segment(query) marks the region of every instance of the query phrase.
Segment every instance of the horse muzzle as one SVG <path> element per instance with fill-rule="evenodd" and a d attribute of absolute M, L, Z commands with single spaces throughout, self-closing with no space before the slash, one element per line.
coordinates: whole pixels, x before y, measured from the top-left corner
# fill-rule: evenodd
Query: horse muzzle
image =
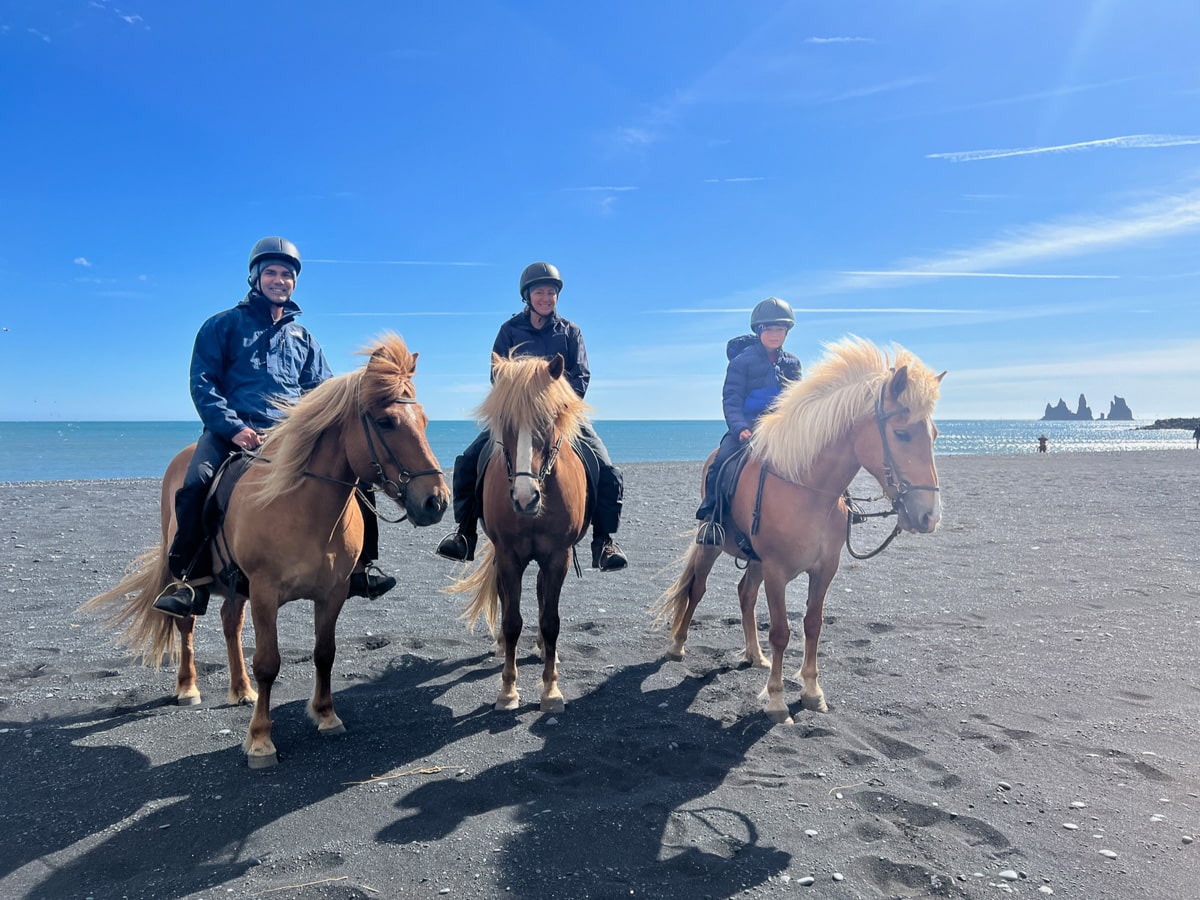
<path fill-rule="evenodd" d="M 905 532 L 928 534 L 936 530 L 941 521 L 941 507 L 940 494 L 937 490 L 923 489 L 914 489 L 906 492 L 900 496 L 895 504 L 898 524 Z"/>

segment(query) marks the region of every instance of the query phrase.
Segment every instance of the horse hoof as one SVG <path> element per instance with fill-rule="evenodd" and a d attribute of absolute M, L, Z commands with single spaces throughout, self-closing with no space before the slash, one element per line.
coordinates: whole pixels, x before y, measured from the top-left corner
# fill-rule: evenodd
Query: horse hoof
<path fill-rule="evenodd" d="M 822 713 L 826 713 L 829 711 L 825 700 L 824 695 L 808 696 L 801 697 L 802 707 L 807 710 Z"/>
<path fill-rule="evenodd" d="M 193 694 L 178 695 L 176 698 L 176 704 L 180 706 L 192 706 L 199 705 L 202 701 L 201 697 L 198 692 Z"/>
<path fill-rule="evenodd" d="M 329 737 L 341 735 L 346 733 L 346 728 L 340 721 L 336 724 L 327 728 L 319 728 L 318 733 L 323 737 Z"/>
<path fill-rule="evenodd" d="M 673 649 L 668 649 L 666 653 L 667 658 L 672 661 L 678 662 L 683 660 L 685 653 L 685 651 L 681 649 L 677 650 Z"/>
<path fill-rule="evenodd" d="M 517 709 L 519 705 L 519 698 L 514 697 L 510 699 L 498 699 L 495 704 L 494 709 L 498 711 L 509 711 Z"/>
<path fill-rule="evenodd" d="M 252 769 L 260 769 L 269 768 L 277 765 L 279 761 L 277 752 L 273 753 L 260 755 L 247 755 L 248 767 Z"/>
<path fill-rule="evenodd" d="M 794 724 L 794 720 L 786 710 L 769 710 L 766 713 L 771 722 L 775 724 L 790 725 Z"/>

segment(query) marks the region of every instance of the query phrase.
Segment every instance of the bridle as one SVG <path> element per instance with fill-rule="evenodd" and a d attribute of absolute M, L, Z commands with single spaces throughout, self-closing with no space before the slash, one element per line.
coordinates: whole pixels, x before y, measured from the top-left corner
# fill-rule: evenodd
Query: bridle
<path fill-rule="evenodd" d="M 870 518 L 898 515 L 903 503 L 904 495 L 912 491 L 923 491 L 941 492 L 937 485 L 913 485 L 903 477 L 889 444 L 886 426 L 887 420 L 896 415 L 907 416 L 911 411 L 909 407 L 899 407 L 889 412 L 884 412 L 884 399 L 891 380 L 886 379 L 875 402 L 875 417 L 881 440 L 885 481 L 885 493 L 892 504 L 891 510 L 869 513 L 857 505 L 856 498 L 851 497 L 848 488 L 843 494 L 848 510 L 846 540 L 846 547 L 851 556 L 861 560 L 870 558 L 882 552 L 902 531 L 898 520 L 891 532 L 876 549 L 868 552 L 857 552 L 851 545 L 851 529 L 854 524 L 861 524 Z"/>
<path fill-rule="evenodd" d="M 510 487 L 514 482 L 515 478 L 523 476 L 534 479 L 537 484 L 539 490 L 544 489 L 545 480 L 551 476 L 558 459 L 563 439 L 562 433 L 560 432 L 549 453 L 545 454 L 538 472 L 524 471 L 515 471 L 513 463 L 507 448 L 502 440 L 494 439 L 495 444 L 501 448 L 506 466 L 506 472 Z"/>
<path fill-rule="evenodd" d="M 364 410 L 360 417 L 371 459 L 374 478 L 368 485 L 360 478 L 353 482 L 349 482 L 305 470 L 304 476 L 353 488 L 364 505 L 383 521 L 392 524 L 403 522 L 409 517 L 406 506 L 408 484 L 415 478 L 431 475 L 443 476 L 443 471 L 437 468 L 414 471 L 407 469 L 396 457 L 387 444 L 377 424 Z M 381 490 L 394 500 L 403 512 L 397 519 L 388 518 L 369 497 L 370 493 Z M 397 472 L 396 479 L 388 478 L 375 445 L 376 436 L 388 459 Z M 415 398 L 396 397 L 389 404 L 414 404 L 418 402 Z"/>

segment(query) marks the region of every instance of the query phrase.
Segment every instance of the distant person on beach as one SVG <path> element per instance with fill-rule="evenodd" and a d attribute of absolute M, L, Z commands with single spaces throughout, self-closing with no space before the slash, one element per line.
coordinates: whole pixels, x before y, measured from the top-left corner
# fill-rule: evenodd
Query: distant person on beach
<path fill-rule="evenodd" d="M 209 485 L 225 458 L 239 451 L 255 451 L 262 443 L 264 431 L 286 414 L 274 405 L 276 401 L 292 402 L 333 375 L 317 339 L 295 321 L 302 311 L 291 298 L 302 266 L 297 246 L 282 237 L 266 237 L 254 244 L 249 259 L 249 292 L 236 306 L 212 316 L 201 327 L 195 340 L 190 367 L 190 394 L 204 426 L 182 485 L 174 497 L 177 531 L 167 558 L 172 576 L 177 579 L 155 602 L 155 609 L 181 619 L 206 609 L 212 558 L 202 516 Z M 377 570 L 368 574 L 365 567 L 378 556 L 378 520 L 360 499 L 364 523 L 364 548 L 350 584 L 352 596 L 379 596 L 396 585 L 395 579 Z"/>
<path fill-rule="evenodd" d="M 1200 450 L 1200 426 L 1197 426 L 1193 433 L 1193 437 L 1195 441 L 1196 449 Z"/>
<path fill-rule="evenodd" d="M 566 362 L 565 376 L 581 399 L 585 396 L 591 377 L 583 336 L 578 325 L 558 315 L 557 302 L 564 283 L 556 267 L 545 262 L 535 262 L 524 268 L 519 280 L 519 290 L 525 307 L 501 325 L 492 349 L 495 354 L 506 357 L 514 348 L 518 356 L 533 356 L 550 360 L 561 354 Z M 623 475 L 612 463 L 606 449 L 590 423 L 584 422 L 581 439 L 595 455 L 600 465 L 599 481 L 593 516 L 592 567 L 606 572 L 626 568 L 627 557 L 612 537 L 618 530 L 623 499 Z M 437 549 L 439 556 L 458 561 L 473 560 L 478 538 L 477 525 L 480 513 L 477 507 L 476 488 L 479 458 L 490 437 L 485 430 L 456 459 L 453 474 L 454 511 L 457 529 L 442 540 Z"/>
<path fill-rule="evenodd" d="M 724 539 L 723 529 L 714 522 L 718 473 L 723 463 L 736 453 L 750 439 L 754 423 L 767 410 L 786 384 L 801 378 L 800 360 L 781 348 L 795 323 L 794 315 L 789 303 L 771 296 L 757 304 L 750 315 L 751 334 L 731 339 L 727 347 L 728 364 L 722 392 L 723 411 L 728 430 L 721 440 L 716 457 L 707 472 L 704 497 L 695 517 L 702 521 L 695 542 L 704 545 L 721 545 Z"/>
<path fill-rule="evenodd" d="M 1048 449 L 1048 437 L 1044 434 L 1038 437 L 1038 453 L 1046 453 Z"/>

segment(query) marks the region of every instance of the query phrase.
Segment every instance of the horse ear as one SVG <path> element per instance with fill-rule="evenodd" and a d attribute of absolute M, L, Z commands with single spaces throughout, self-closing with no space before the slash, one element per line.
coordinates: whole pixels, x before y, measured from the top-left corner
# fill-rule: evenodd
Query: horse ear
<path fill-rule="evenodd" d="M 554 358 L 549 365 L 549 373 L 552 379 L 556 380 L 562 376 L 565 368 L 565 360 L 561 354 L 556 354 Z"/>
<path fill-rule="evenodd" d="M 948 370 L 945 370 L 937 376 L 935 380 L 940 384 L 942 380 L 948 372 Z"/>
<path fill-rule="evenodd" d="M 416 364 L 419 356 L 419 352 L 413 352 L 411 355 L 412 369 L 412 373 L 415 374 L 416 370 Z"/>
<path fill-rule="evenodd" d="M 908 371 L 907 366 L 901 366 L 894 374 L 891 380 L 888 392 L 892 401 L 897 401 L 907 386 L 908 376 Z"/>

